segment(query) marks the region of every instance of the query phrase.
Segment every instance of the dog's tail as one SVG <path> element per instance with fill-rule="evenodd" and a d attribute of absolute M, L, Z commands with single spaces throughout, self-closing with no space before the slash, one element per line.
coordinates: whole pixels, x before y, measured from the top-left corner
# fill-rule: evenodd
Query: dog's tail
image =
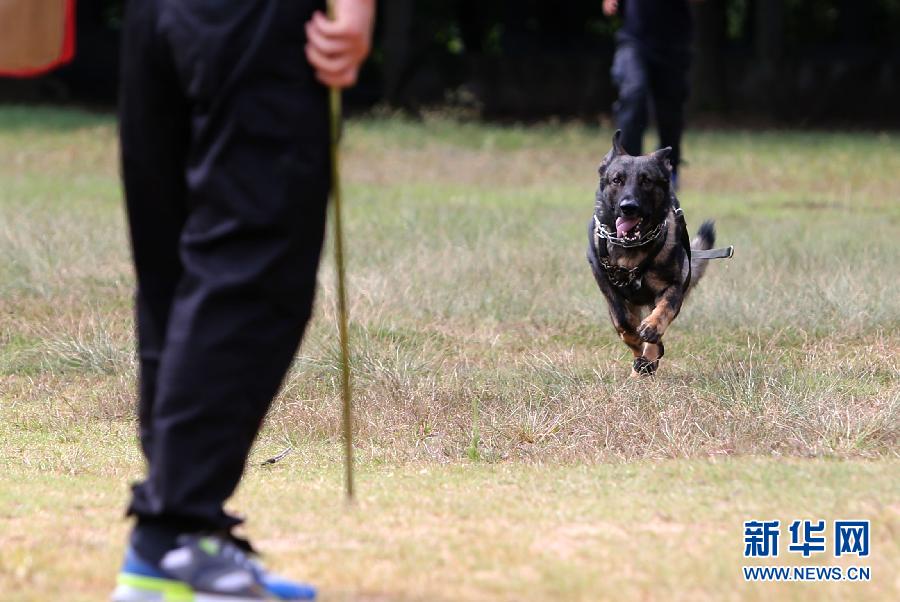
<path fill-rule="evenodd" d="M 701 224 L 694 239 L 691 242 L 691 250 L 707 250 L 714 247 L 716 234 L 713 220 L 707 220 Z M 692 289 L 705 273 L 709 260 L 692 257 L 691 264 L 691 281 L 690 286 Z"/>

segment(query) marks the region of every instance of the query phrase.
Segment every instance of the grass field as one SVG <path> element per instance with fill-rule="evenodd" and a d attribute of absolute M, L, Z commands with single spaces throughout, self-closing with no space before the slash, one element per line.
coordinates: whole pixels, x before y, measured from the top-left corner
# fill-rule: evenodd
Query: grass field
<path fill-rule="evenodd" d="M 896 134 L 697 131 L 687 137 L 682 200 L 690 226 L 715 217 L 721 243 L 736 245 L 734 260 L 714 263 L 667 336 L 666 356 L 656 379 L 629 380 L 630 353 L 615 337 L 584 257 L 598 161 L 609 147 L 610 131 L 578 125 L 490 126 L 430 117 L 418 123 L 386 116 L 355 120 L 347 128 L 345 161 L 360 500 L 354 509 L 341 505 L 338 368 L 331 264 L 323 265 L 316 315 L 231 507 L 252 517 L 247 527 L 275 568 L 315 580 L 327 600 L 892 600 L 900 598 L 900 318 L 900 138 Z M 133 416 L 135 377 L 131 314 L 132 279 L 117 168 L 114 123 L 110 117 L 50 109 L 0 108 L 0 600 L 101 600 L 110 590 L 128 525 L 121 517 L 129 483 L 142 475 Z M 873 551 L 869 559 L 797 558 L 783 549 L 777 564 L 871 565 L 870 583 L 746 584 L 741 573 L 743 558 L 743 520 L 871 518 Z M 288 448 L 292 451 L 276 465 L 261 468 L 260 462 Z"/>

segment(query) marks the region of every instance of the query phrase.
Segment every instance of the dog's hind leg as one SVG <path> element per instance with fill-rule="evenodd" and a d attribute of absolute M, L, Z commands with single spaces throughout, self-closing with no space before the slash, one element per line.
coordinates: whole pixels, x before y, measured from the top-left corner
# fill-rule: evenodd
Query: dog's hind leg
<path fill-rule="evenodd" d="M 635 356 L 633 362 L 631 376 L 633 377 L 653 375 L 658 367 L 659 363 L 659 358 L 662 357 L 662 344 L 641 343 L 636 348 L 632 347 Z"/>
<path fill-rule="evenodd" d="M 636 358 L 633 367 L 633 375 L 653 375 L 656 371 L 659 365 L 659 360 L 664 356 L 664 347 L 660 338 L 661 334 L 653 341 L 649 341 L 646 335 L 646 331 L 647 323 L 657 314 L 662 313 L 658 304 L 646 319 L 641 322 L 638 328 L 638 335 L 642 343 L 642 351 L 640 357 Z M 670 324 L 672 317 L 667 317 L 666 322 Z"/>
<path fill-rule="evenodd" d="M 657 343 L 644 343 L 643 345 L 642 356 L 652 362 L 657 362 L 663 355 L 663 345 L 661 341 Z"/>
<path fill-rule="evenodd" d="M 661 341 L 657 343 L 643 343 L 641 356 L 635 359 L 632 374 L 633 376 L 642 375 L 650 375 L 654 374 L 659 364 L 659 360 L 664 356 L 664 347 Z"/>
<path fill-rule="evenodd" d="M 642 357 L 635 361 L 634 370 L 642 374 L 654 374 L 659 364 L 659 360 L 663 354 L 662 338 L 668 327 L 677 316 L 680 311 L 684 296 L 683 290 L 677 286 L 670 286 L 657 297 L 656 303 L 649 315 L 641 322 L 637 330 L 640 338 L 644 342 Z"/>

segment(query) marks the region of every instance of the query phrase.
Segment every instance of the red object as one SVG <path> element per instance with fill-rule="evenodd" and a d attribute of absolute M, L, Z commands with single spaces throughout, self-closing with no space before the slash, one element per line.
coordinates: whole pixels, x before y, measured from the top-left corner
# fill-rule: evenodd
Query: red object
<path fill-rule="evenodd" d="M 76 0 L 65 0 L 61 40 L 58 51 L 53 58 L 25 66 L 9 67 L 4 67 L 3 57 L 0 55 L 0 76 L 21 78 L 36 77 L 44 74 L 68 63 L 74 58 L 76 46 Z M 36 2 L 36 0 L 21 0 L 27 2 Z"/>

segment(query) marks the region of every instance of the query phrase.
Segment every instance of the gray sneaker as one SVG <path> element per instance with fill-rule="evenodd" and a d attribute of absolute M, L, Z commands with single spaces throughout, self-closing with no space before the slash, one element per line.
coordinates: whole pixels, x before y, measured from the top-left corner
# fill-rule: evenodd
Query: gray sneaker
<path fill-rule="evenodd" d="M 312 587 L 275 577 L 265 572 L 262 567 L 229 539 L 217 536 L 182 535 L 178 539 L 178 547 L 166 553 L 157 567 L 141 559 L 133 549 L 128 549 L 112 598 L 112 602 L 253 602 L 263 600 L 310 600 L 315 598 L 316 592 Z"/>

